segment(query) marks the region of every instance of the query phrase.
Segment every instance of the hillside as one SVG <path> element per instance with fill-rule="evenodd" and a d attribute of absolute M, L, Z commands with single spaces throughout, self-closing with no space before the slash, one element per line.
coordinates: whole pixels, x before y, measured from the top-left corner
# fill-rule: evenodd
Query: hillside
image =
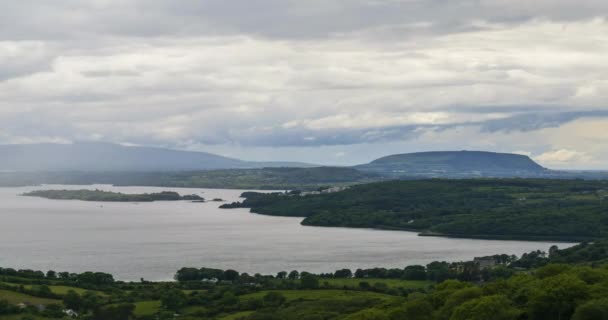
<path fill-rule="evenodd" d="M 249 162 L 208 153 L 145 147 L 129 147 L 120 145 L 104 143 L 75 143 L 73 144 L 40 144 L 18 145 L 0 145 L 0 171 L 156 171 L 174 171 L 242 168 L 283 167 L 310 167 L 311 165 L 300 163 L 278 162 Z"/>
<path fill-rule="evenodd" d="M 277 193 L 271 194 L 245 193 L 246 200 L 241 203 L 225 204 L 222 208 L 246 207 L 255 213 L 271 215 L 304 217 L 303 225 L 389 229 L 417 231 L 426 235 L 442 235 L 473 238 L 518 239 L 582 240 L 608 236 L 608 221 L 605 216 L 608 211 L 608 181 L 521 179 L 456 179 L 445 180 L 392 181 L 357 185 L 344 191 L 326 194 L 301 196 Z"/>
<path fill-rule="evenodd" d="M 189 171 L 170 172 L 166 171 L 138 172 L 80 172 L 76 171 L 64 172 L 0 172 L 0 186 L 21 186 L 47 184 L 82 185 L 99 184 L 110 184 L 120 186 L 148 186 L 171 187 L 212 188 L 286 190 L 314 190 L 320 187 L 346 185 L 376 181 L 383 178 L 374 173 L 360 171 L 352 168 L 334 167 L 290 168 L 282 167 L 278 168 L 229 169 Z"/>
<path fill-rule="evenodd" d="M 528 157 L 523 155 L 477 151 L 438 151 L 436 152 L 426 152 L 392 155 L 375 160 L 368 164 L 355 167 L 360 170 L 394 176 L 407 176 L 446 177 L 461 177 L 492 176 L 501 177 L 538 176 L 548 171 Z"/>

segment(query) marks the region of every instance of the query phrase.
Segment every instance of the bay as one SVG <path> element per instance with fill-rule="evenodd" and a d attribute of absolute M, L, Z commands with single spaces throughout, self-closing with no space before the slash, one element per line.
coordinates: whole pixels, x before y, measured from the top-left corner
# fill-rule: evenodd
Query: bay
<path fill-rule="evenodd" d="M 426 264 L 433 261 L 456 261 L 471 260 L 475 257 L 502 253 L 519 255 L 534 250 L 546 251 L 555 244 L 562 248 L 572 246 L 568 243 L 461 239 L 430 237 L 421 237 L 412 232 L 359 229 L 310 227 L 300 225 L 301 218 L 276 217 L 253 214 L 246 209 L 222 210 L 217 202 L 197 203 L 186 201 L 138 203 L 119 203 L 54 200 L 20 196 L 25 192 L 44 189 L 96 189 L 127 193 L 148 193 L 164 191 L 176 191 L 183 195 L 197 194 L 209 199 L 220 198 L 230 202 L 238 200 L 242 190 L 140 187 L 118 187 L 106 185 L 78 186 L 44 186 L 13 188 L 0 188 L 0 267 L 5 267 L 77 272 L 92 271 L 108 272 L 121 280 L 171 280 L 175 271 L 184 266 L 234 269 L 241 272 L 271 274 L 281 271 L 331 272 L 341 268 L 402 267 L 415 264 Z"/>

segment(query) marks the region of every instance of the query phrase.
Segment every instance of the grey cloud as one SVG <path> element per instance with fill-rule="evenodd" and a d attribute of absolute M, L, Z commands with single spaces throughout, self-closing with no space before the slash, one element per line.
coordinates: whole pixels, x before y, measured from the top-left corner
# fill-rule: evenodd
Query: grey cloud
<path fill-rule="evenodd" d="M 559 21 L 568 21 L 593 18 L 602 12 L 608 12 L 608 2 L 601 0 L 572 1 L 568 0 L 507 1 L 501 0 L 442 0 L 408 1 L 332 0 L 251 0 L 247 1 L 225 0 L 179 1 L 164 0 L 106 1 L 90 1 L 64 0 L 49 2 L 26 0 L 3 4 L 3 9 L 0 13 L 0 39 L 42 39 L 85 38 L 91 34 L 104 34 L 110 36 L 145 37 L 198 35 L 247 34 L 278 38 L 325 38 L 332 35 L 386 27 L 419 23 L 431 23 L 430 29 L 437 33 L 447 33 L 467 30 L 467 23 L 474 19 L 504 24 L 519 23 L 539 16 Z M 403 35 L 403 29 L 397 29 L 398 34 Z M 411 32 L 421 32 L 419 28 Z"/>
<path fill-rule="evenodd" d="M 229 145 L 281 147 L 352 146 L 360 144 L 413 143 L 422 135 L 451 132 L 463 128 L 469 135 L 460 140 L 473 140 L 496 133 L 504 136 L 559 126 L 587 117 L 605 117 L 608 67 L 606 39 L 608 4 L 605 0 L 309 0 L 203 0 L 199 1 L 145 0 L 46 0 L 5 1 L 0 16 L 0 143 L 55 140 L 96 140 L 176 147 Z"/>
<path fill-rule="evenodd" d="M 558 127 L 566 123 L 574 121 L 578 119 L 587 117 L 594 118 L 604 118 L 608 117 L 608 111 L 602 110 L 596 110 L 592 111 L 567 112 L 559 113 L 529 113 L 517 115 L 503 119 L 500 119 L 487 121 L 481 124 L 481 132 L 495 132 L 502 131 L 506 132 L 519 131 L 532 131 L 547 128 L 553 128 Z"/>
<path fill-rule="evenodd" d="M 228 143 L 253 146 L 276 146 L 285 147 L 298 146 L 302 147 L 347 145 L 373 143 L 381 143 L 397 141 L 407 141 L 420 136 L 425 132 L 431 131 L 440 132 L 461 127 L 469 127 L 478 128 L 482 132 L 492 133 L 497 132 L 524 132 L 556 127 L 583 118 L 608 118 L 608 111 L 596 110 L 591 111 L 552 113 L 530 113 L 520 114 L 501 119 L 478 122 L 470 122 L 435 125 L 417 125 L 393 126 L 359 129 L 349 129 L 313 130 L 305 128 L 295 128 L 291 129 L 277 128 L 271 130 L 259 131 L 253 130 L 238 132 L 225 132 L 222 136 L 212 140 L 202 137 L 198 142 L 205 144 L 221 144 Z"/>

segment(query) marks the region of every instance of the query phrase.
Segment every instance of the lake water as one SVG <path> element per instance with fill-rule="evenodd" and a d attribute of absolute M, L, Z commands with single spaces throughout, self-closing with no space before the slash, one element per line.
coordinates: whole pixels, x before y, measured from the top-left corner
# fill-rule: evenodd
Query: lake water
<path fill-rule="evenodd" d="M 419 237 L 413 232 L 337 228 L 301 227 L 299 218 L 272 217 L 248 213 L 247 209 L 221 210 L 218 203 L 164 202 L 142 203 L 106 203 L 56 200 L 19 196 L 24 192 L 42 189 L 98 189 L 128 193 L 146 193 L 170 190 L 185 194 L 199 194 L 208 199 L 219 198 L 235 202 L 243 190 L 99 186 L 52 186 L 0 189 L 0 267 L 25 268 L 73 272 L 98 271 L 111 273 L 119 280 L 170 280 L 177 269 L 186 266 L 198 267 L 231 268 L 241 272 L 271 274 L 284 270 L 289 271 L 294 269 L 312 272 L 328 272 L 343 268 L 398 267 L 415 264 L 426 264 L 433 261 L 455 261 L 470 260 L 475 257 L 501 253 L 517 255 L 539 249 L 546 251 L 554 244 L 564 248 L 572 244 L 543 242 L 477 240 L 428 237 Z"/>

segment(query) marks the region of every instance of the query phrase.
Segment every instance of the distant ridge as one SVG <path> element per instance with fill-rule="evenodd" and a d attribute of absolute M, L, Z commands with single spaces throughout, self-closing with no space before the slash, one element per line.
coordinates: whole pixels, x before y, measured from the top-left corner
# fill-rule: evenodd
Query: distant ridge
<path fill-rule="evenodd" d="M 488 152 L 482 151 L 433 151 L 392 155 L 377 159 L 367 164 L 356 166 L 359 170 L 394 176 L 407 176 L 452 177 L 490 176 L 501 177 L 531 176 L 543 174 L 547 170 L 527 156 L 518 154 Z"/>
<path fill-rule="evenodd" d="M 226 157 L 204 152 L 196 152 L 147 147 L 133 147 L 107 143 L 87 142 L 79 142 L 72 144 L 35 144 L 13 145 L 0 145 L 0 171 L 176 171 L 255 168 L 270 167 L 313 167 L 309 164 L 292 162 L 252 162 Z"/>

